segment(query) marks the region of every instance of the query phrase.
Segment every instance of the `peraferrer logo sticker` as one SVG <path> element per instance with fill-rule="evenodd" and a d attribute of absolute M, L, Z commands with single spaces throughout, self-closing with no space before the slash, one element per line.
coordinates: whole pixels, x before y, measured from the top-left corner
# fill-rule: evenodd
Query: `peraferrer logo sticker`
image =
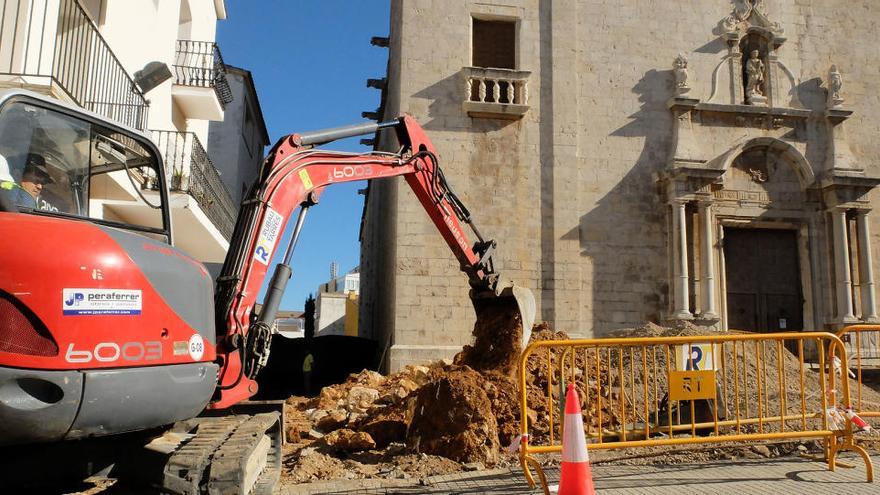
<path fill-rule="evenodd" d="M 63 288 L 63 315 L 140 315 L 142 308 L 142 292 L 138 290 L 108 289 Z"/>
<path fill-rule="evenodd" d="M 254 258 L 265 265 L 269 265 L 271 254 L 280 232 L 283 221 L 283 216 L 282 216 L 270 208 L 267 208 L 264 223 L 260 232 L 256 248 L 254 254 Z"/>

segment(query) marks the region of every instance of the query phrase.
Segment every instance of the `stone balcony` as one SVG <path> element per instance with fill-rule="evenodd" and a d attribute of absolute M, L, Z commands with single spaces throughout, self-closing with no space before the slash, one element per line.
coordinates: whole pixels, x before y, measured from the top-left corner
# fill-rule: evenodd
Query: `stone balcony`
<path fill-rule="evenodd" d="M 514 120 L 522 118 L 527 112 L 529 108 L 529 89 L 528 85 L 531 72 L 518 70 L 474 67 L 466 67 L 461 70 L 464 78 L 464 95 L 463 108 L 469 116 L 477 118 L 489 118 Z"/>

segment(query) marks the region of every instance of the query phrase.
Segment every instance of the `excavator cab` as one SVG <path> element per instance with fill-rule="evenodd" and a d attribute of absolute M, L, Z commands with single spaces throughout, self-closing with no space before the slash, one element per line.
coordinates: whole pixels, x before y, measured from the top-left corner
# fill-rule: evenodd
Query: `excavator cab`
<path fill-rule="evenodd" d="M 15 91 L 5 98 L 0 112 L 0 193 L 3 210 L 42 215 L 57 215 L 73 219 L 84 219 L 147 235 L 170 244 L 170 224 L 160 158 L 146 137 L 113 126 L 105 120 L 91 120 L 79 109 L 75 110 L 35 95 Z"/>
<path fill-rule="evenodd" d="M 212 307 L 213 281 L 203 265 L 171 246 L 171 226 L 164 175 L 158 150 L 145 135 L 83 110 L 37 94 L 14 90 L 0 93 L 0 369 L 0 445 L 90 437 L 147 429 L 194 417 L 202 411 L 216 389 L 215 331 Z M 201 352 L 190 352 L 190 343 L 201 346 Z"/>

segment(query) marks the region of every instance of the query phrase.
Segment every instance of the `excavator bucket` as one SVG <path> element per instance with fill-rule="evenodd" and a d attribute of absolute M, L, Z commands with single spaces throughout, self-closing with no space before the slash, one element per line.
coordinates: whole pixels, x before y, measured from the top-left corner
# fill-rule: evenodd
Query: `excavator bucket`
<path fill-rule="evenodd" d="M 518 362 L 522 351 L 528 344 L 535 318 L 536 308 L 534 296 L 530 289 L 511 285 L 497 292 L 484 291 L 471 291 L 471 297 L 476 315 L 476 321 L 473 333 L 475 338 L 473 345 L 465 349 L 462 362 L 480 370 L 495 369 L 512 370 Z"/>
<path fill-rule="evenodd" d="M 508 289 L 515 301 L 521 315 L 522 329 L 522 336 L 521 343 L 523 350 L 528 345 L 531 336 L 532 330 L 536 316 L 536 304 L 534 295 L 530 289 L 513 285 Z"/>

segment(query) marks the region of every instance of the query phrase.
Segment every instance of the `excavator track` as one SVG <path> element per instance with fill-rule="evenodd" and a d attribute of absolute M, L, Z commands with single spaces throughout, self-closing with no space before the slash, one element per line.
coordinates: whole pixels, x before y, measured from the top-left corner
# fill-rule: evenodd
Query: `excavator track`
<path fill-rule="evenodd" d="M 233 416 L 196 419 L 180 423 L 172 429 L 172 434 L 182 439 L 177 447 L 170 454 L 164 468 L 164 474 L 160 489 L 167 493 L 179 495 L 224 495 L 228 494 L 245 495 L 256 495 L 271 494 L 280 477 L 281 457 L 281 422 L 279 413 L 263 413 L 251 416 Z"/>

